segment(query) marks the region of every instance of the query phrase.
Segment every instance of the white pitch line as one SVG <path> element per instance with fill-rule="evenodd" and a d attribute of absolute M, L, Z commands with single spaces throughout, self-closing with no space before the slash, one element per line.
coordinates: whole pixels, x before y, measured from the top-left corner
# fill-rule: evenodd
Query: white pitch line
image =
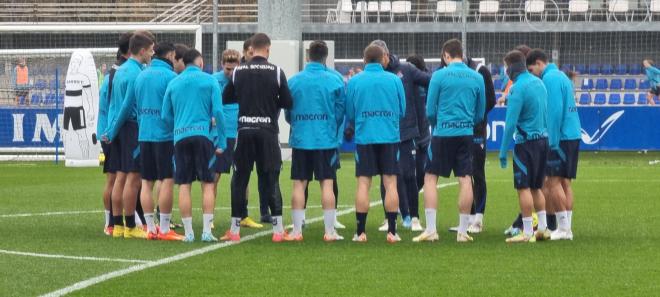
<path fill-rule="evenodd" d="M 241 242 L 226 242 L 210 245 L 203 248 L 197 249 L 182 253 L 155 261 L 150 262 L 133 266 L 123 269 L 117 270 L 88 279 L 76 283 L 66 287 L 40 296 L 45 297 L 49 297 L 62 296 L 106 281 L 132 273 L 159 266 L 168 264 L 217 250 L 223 248 L 249 241 L 272 234 L 273 230 L 267 230 L 246 236 L 241 238 Z M 354 212 L 354 208 L 351 208 L 337 212 L 337 217 Z M 323 216 L 306 220 L 306 224 L 312 224 L 323 220 Z M 458 184 L 456 182 L 452 183 L 438 185 L 442 188 Z M 382 204 L 380 200 L 370 203 L 370 207 Z"/>
<path fill-rule="evenodd" d="M 444 188 L 449 186 L 458 185 L 458 182 L 451 182 L 449 183 L 443 184 L 439 184 L 435 187 L 438 189 Z M 424 193 L 424 189 L 422 189 L 424 188 L 420 189 L 419 193 Z"/>
<path fill-rule="evenodd" d="M 74 256 L 51 254 L 44 254 L 38 253 L 24 252 L 4 250 L 0 249 L 0 254 L 16 255 L 25 256 L 36 257 L 49 258 L 62 259 L 75 260 L 98 261 L 118 262 L 131 263 L 149 263 L 151 261 L 130 259 L 110 258 L 89 257 L 85 256 Z"/>
<path fill-rule="evenodd" d="M 0 218 L 9 218 L 21 217 L 44 216 L 49 216 L 64 215 L 87 214 L 98 213 L 102 213 L 105 211 L 101 210 L 84 210 L 82 211 L 63 211 L 55 212 L 33 213 L 26 213 L 10 214 L 6 214 L 0 215 Z"/>

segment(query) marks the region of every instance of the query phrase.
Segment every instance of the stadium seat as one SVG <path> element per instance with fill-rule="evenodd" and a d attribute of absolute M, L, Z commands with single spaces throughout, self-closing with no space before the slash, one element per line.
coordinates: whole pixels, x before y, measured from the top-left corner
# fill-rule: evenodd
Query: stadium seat
<path fill-rule="evenodd" d="M 624 96 L 623 100 L 623 104 L 626 105 L 634 105 L 636 101 L 635 99 L 635 95 L 631 93 L 626 93 Z"/>
<path fill-rule="evenodd" d="M 593 100 L 594 105 L 602 105 L 606 104 L 607 100 L 606 99 L 606 94 L 602 93 L 597 93 L 594 97 L 594 102 Z"/>
<path fill-rule="evenodd" d="M 490 69 L 491 73 L 492 76 L 499 75 L 500 72 L 499 69 L 500 68 L 499 65 L 495 64 L 492 64 Z"/>
<path fill-rule="evenodd" d="M 565 72 L 568 72 L 573 70 L 571 64 L 562 64 L 561 68 L 560 69 Z"/>
<path fill-rule="evenodd" d="M 606 75 L 610 75 L 614 73 L 614 69 L 612 65 L 610 64 L 604 64 L 601 69 L 601 74 Z"/>
<path fill-rule="evenodd" d="M 592 75 L 596 75 L 600 74 L 601 69 L 599 64 L 590 64 L 589 66 L 588 73 Z"/>
<path fill-rule="evenodd" d="M 33 105 L 37 105 L 41 103 L 43 98 L 42 98 L 41 94 L 37 93 L 36 93 L 32 95 L 31 98 L 30 104 Z"/>
<path fill-rule="evenodd" d="M 500 99 L 501 98 L 503 94 L 498 92 L 497 94 L 496 92 L 496 101 Z"/>
<path fill-rule="evenodd" d="M 570 19 L 573 14 L 584 14 L 584 17 L 585 21 L 591 21 L 591 14 L 588 14 L 589 10 L 589 1 L 585 0 L 570 0 L 568 3 L 568 14 L 569 12 L 568 19 L 570 23 Z"/>
<path fill-rule="evenodd" d="M 630 5 L 629 0 L 609 0 L 608 3 L 608 8 L 606 18 L 608 22 L 612 18 L 613 18 L 617 21 L 621 21 L 615 16 L 618 14 L 623 14 L 626 22 L 628 21 L 629 3 Z"/>
<path fill-rule="evenodd" d="M 649 8 L 649 16 L 651 23 L 653 20 L 653 16 L 659 13 L 660 13 L 660 0 L 651 0 L 651 2 Z"/>
<path fill-rule="evenodd" d="M 591 97 L 589 93 L 583 93 L 580 95 L 579 104 L 582 105 L 589 105 L 591 102 Z"/>
<path fill-rule="evenodd" d="M 623 89 L 623 84 L 621 79 L 611 79 L 609 88 L 611 89 L 609 90 L 619 90 Z"/>
<path fill-rule="evenodd" d="M 457 2 L 455 1 L 438 1 L 436 4 L 436 9 L 434 15 L 434 22 L 437 22 L 440 16 L 450 16 L 452 20 L 452 22 L 456 22 L 457 6 Z"/>
<path fill-rule="evenodd" d="M 637 88 L 637 81 L 634 79 L 626 79 L 624 85 L 624 89 L 627 90 L 636 90 Z"/>
<path fill-rule="evenodd" d="M 631 75 L 640 75 L 642 71 L 641 66 L 640 64 L 634 64 L 630 65 L 628 73 Z"/>
<path fill-rule="evenodd" d="M 618 64 L 615 71 L 615 74 L 620 75 L 626 75 L 628 72 L 628 68 L 626 64 Z"/>
<path fill-rule="evenodd" d="M 36 81 L 35 86 L 36 89 L 41 90 L 45 89 L 48 85 L 46 81 L 47 80 L 40 79 Z"/>
<path fill-rule="evenodd" d="M 493 82 L 494 86 L 495 91 L 496 90 L 500 90 L 502 87 L 502 79 L 495 79 Z"/>
<path fill-rule="evenodd" d="M 539 16 L 541 21 L 545 21 L 547 17 L 547 13 L 545 10 L 545 1 L 543 0 L 527 0 L 524 4 L 525 19 L 530 20 L 533 15 L 537 15 Z"/>
<path fill-rule="evenodd" d="M 610 93 L 608 103 L 610 105 L 620 105 L 621 103 L 621 94 L 617 93 Z"/>
<path fill-rule="evenodd" d="M 575 71 L 579 73 L 579 74 L 583 74 L 587 73 L 586 70 L 586 66 L 583 64 L 579 64 L 575 65 Z"/>
<path fill-rule="evenodd" d="M 498 21 L 499 7 L 499 1 L 488 0 L 484 0 L 479 2 L 479 4 L 477 22 L 481 21 L 482 14 L 484 16 L 493 16 L 496 23 Z"/>
<path fill-rule="evenodd" d="M 593 89 L 593 81 L 594 80 L 585 78 L 582 83 L 581 88 L 583 90 L 589 90 Z"/>
<path fill-rule="evenodd" d="M 412 1 L 393 1 L 392 4 L 392 15 L 393 20 L 398 15 L 403 15 L 407 17 L 407 21 L 410 22 L 410 17 L 412 9 Z"/>
<path fill-rule="evenodd" d="M 608 84 L 606 79 L 598 79 L 596 80 L 595 89 L 598 90 L 604 90 L 608 89 Z"/>
<path fill-rule="evenodd" d="M 379 13 L 381 17 L 385 16 L 386 18 L 388 15 L 391 23 L 393 21 L 392 16 L 392 5 L 391 1 L 380 1 L 380 6 Z"/>
<path fill-rule="evenodd" d="M 647 105 L 648 103 L 647 98 L 647 94 L 645 93 L 639 93 L 638 96 L 638 105 Z"/>
<path fill-rule="evenodd" d="M 639 87 L 640 90 L 646 90 L 650 89 L 650 82 L 648 80 L 644 79 L 642 80 L 640 80 Z"/>

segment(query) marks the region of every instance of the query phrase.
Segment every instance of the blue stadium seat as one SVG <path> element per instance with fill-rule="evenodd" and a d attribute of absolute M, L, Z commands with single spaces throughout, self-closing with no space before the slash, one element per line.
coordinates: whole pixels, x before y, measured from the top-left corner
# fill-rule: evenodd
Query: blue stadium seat
<path fill-rule="evenodd" d="M 593 89 L 593 80 L 591 79 L 583 79 L 583 81 L 581 87 L 582 90 L 589 90 Z"/>
<path fill-rule="evenodd" d="M 57 81 L 58 80 L 54 79 L 50 81 L 49 86 L 50 90 L 55 90 L 57 87 Z M 62 87 L 61 85 L 60 88 Z M 100 89 L 100 86 L 99 87 Z"/>
<path fill-rule="evenodd" d="M 496 101 L 500 99 L 501 98 L 503 94 L 498 92 L 497 94 L 496 92 Z"/>
<path fill-rule="evenodd" d="M 499 65 L 495 64 L 492 64 L 490 69 L 492 77 L 493 76 L 498 75 L 500 72 L 499 68 L 500 69 Z"/>
<path fill-rule="evenodd" d="M 502 86 L 502 81 L 503 83 L 502 79 L 496 79 L 493 81 L 494 89 L 497 90 L 501 90 Z"/>
<path fill-rule="evenodd" d="M 639 87 L 640 90 L 646 90 L 650 89 L 650 82 L 648 80 L 644 79 L 642 80 L 640 80 Z"/>
<path fill-rule="evenodd" d="M 642 73 L 642 69 L 640 64 L 634 64 L 630 65 L 628 73 L 632 75 L 639 75 Z"/>
<path fill-rule="evenodd" d="M 617 93 L 610 93 L 609 98 L 608 104 L 611 105 L 620 105 L 621 103 L 621 94 Z"/>
<path fill-rule="evenodd" d="M 618 64 L 615 71 L 615 74 L 620 75 L 626 75 L 628 72 L 628 68 L 626 64 Z"/>
<path fill-rule="evenodd" d="M 579 104 L 582 105 L 589 105 L 591 102 L 591 97 L 589 93 L 583 93 L 580 95 Z"/>
<path fill-rule="evenodd" d="M 610 83 L 610 87 L 608 87 L 612 90 L 619 90 L 623 89 L 623 83 L 621 79 L 611 79 Z"/>
<path fill-rule="evenodd" d="M 45 79 L 39 79 L 35 84 L 35 88 L 41 90 L 45 89 L 48 85 Z"/>
<path fill-rule="evenodd" d="M 624 89 L 627 90 L 633 90 L 637 89 L 637 81 L 634 79 L 626 79 L 624 83 Z"/>
<path fill-rule="evenodd" d="M 588 73 L 592 75 L 596 75 L 600 74 L 601 71 L 600 66 L 599 64 L 590 64 L 589 66 Z"/>
<path fill-rule="evenodd" d="M 593 100 L 594 105 L 603 105 L 607 102 L 606 98 L 606 94 L 602 93 L 597 93 L 594 97 L 594 102 Z"/>
<path fill-rule="evenodd" d="M 565 72 L 573 71 L 573 66 L 570 64 L 563 64 L 560 69 Z"/>
<path fill-rule="evenodd" d="M 647 98 L 647 94 L 645 93 L 639 93 L 638 98 L 638 105 L 647 105 L 648 103 Z"/>
<path fill-rule="evenodd" d="M 579 73 L 580 74 L 584 74 L 588 73 L 586 71 L 586 66 L 583 64 L 576 64 L 575 67 L 575 71 Z"/>
<path fill-rule="evenodd" d="M 636 101 L 635 96 L 635 94 L 630 93 L 626 93 L 624 96 L 623 100 L 623 104 L 626 105 L 634 105 Z"/>
<path fill-rule="evenodd" d="M 601 69 L 601 74 L 606 75 L 610 75 L 614 73 L 614 69 L 612 65 L 610 64 L 604 64 Z"/>
<path fill-rule="evenodd" d="M 596 80 L 595 89 L 598 90 L 604 90 L 608 89 L 608 84 L 606 79 L 598 79 Z"/>
<path fill-rule="evenodd" d="M 31 98 L 30 104 L 33 105 L 37 105 L 41 103 L 43 98 L 42 98 L 41 94 L 37 93 L 36 93 L 32 95 Z"/>

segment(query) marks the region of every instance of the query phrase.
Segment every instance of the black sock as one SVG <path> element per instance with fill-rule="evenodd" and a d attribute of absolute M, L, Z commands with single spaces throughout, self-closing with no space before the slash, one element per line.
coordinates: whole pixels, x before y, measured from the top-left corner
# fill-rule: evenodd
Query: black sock
<path fill-rule="evenodd" d="M 115 226 L 124 226 L 123 216 L 114 216 L 113 215 L 112 220 Z"/>
<path fill-rule="evenodd" d="M 396 228 L 397 212 L 387 212 L 386 215 L 388 223 L 388 232 L 394 234 L 396 234 Z"/>
<path fill-rule="evenodd" d="M 130 215 L 132 216 L 125 216 L 126 226 L 128 228 L 132 228 L 136 227 L 135 219 L 135 215 Z"/>
<path fill-rule="evenodd" d="M 547 219 L 547 228 L 552 231 L 555 231 L 557 228 L 557 223 L 556 214 L 548 214 L 546 215 Z"/>
<path fill-rule="evenodd" d="M 356 233 L 358 236 L 365 232 L 366 218 L 367 220 L 367 213 L 364 213 L 356 212 L 357 229 Z"/>
<path fill-rule="evenodd" d="M 520 213 L 517 218 L 516 218 L 512 224 L 512 227 L 522 229 L 523 227 L 522 216 Z"/>

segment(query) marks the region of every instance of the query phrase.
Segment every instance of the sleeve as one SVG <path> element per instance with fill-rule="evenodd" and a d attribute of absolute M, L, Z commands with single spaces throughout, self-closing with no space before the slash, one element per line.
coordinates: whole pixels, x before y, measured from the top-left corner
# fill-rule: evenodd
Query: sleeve
<path fill-rule="evenodd" d="M 99 93 L 99 104 L 98 115 L 97 132 L 96 130 L 97 137 L 100 137 L 105 131 L 107 125 L 108 103 L 108 92 L 109 76 L 106 76 L 103 81 L 100 88 Z"/>
<path fill-rule="evenodd" d="M 109 126 L 107 132 L 107 138 L 111 141 L 115 138 L 118 133 L 119 127 L 120 129 L 127 119 L 133 107 L 136 103 L 135 88 L 135 79 L 131 79 L 133 80 L 129 80 L 120 111 L 114 121 Z"/>
<path fill-rule="evenodd" d="M 508 103 L 506 113 L 505 127 L 499 155 L 499 159 L 505 158 L 515 131 L 522 107 L 522 101 L 524 99 L 520 97 L 521 92 L 511 92 L 508 99 Z"/>
<path fill-rule="evenodd" d="M 479 70 L 479 72 L 482 76 L 484 80 L 485 91 L 486 101 L 485 114 L 489 113 L 494 107 L 496 103 L 496 97 L 494 85 L 491 73 L 486 67 L 482 66 Z"/>
<path fill-rule="evenodd" d="M 218 83 L 214 83 L 216 84 L 212 84 L 212 90 L 211 107 L 213 116 L 216 122 L 215 128 L 217 132 L 217 137 L 214 144 L 216 149 L 226 150 L 227 144 L 225 131 L 225 127 L 226 123 L 224 121 L 223 105 L 222 104 L 220 87 Z"/>
<path fill-rule="evenodd" d="M 657 68 L 653 66 L 651 66 L 647 68 L 647 71 L 651 74 L 655 76 L 656 76 L 660 75 L 660 69 Z M 650 76 L 649 79 L 651 78 Z"/>
<path fill-rule="evenodd" d="M 288 83 L 286 79 L 286 75 L 284 73 L 281 69 L 279 74 L 280 76 L 280 84 L 278 94 L 279 94 L 278 103 L 278 107 L 283 109 L 288 110 L 292 109 L 293 105 L 293 101 L 290 90 L 289 91 Z"/>
<path fill-rule="evenodd" d="M 353 85 L 350 80 L 346 91 L 345 109 L 346 119 L 348 123 L 345 127 L 354 126 L 355 124 L 355 111 L 354 100 L 355 93 Z"/>
<path fill-rule="evenodd" d="M 547 117 L 548 135 L 549 145 L 552 150 L 557 150 L 559 146 L 560 135 L 562 118 L 563 118 L 564 93 L 561 85 L 549 78 L 545 78 L 544 82 L 547 92 Z"/>
<path fill-rule="evenodd" d="M 436 77 L 430 81 L 427 97 L 426 112 L 427 118 L 432 127 L 436 125 L 437 117 L 436 119 L 437 113 L 437 109 L 438 101 L 440 94 L 440 90 L 438 82 L 437 83 L 438 78 Z"/>
<path fill-rule="evenodd" d="M 173 127 L 174 117 L 173 112 L 173 108 L 171 96 L 172 92 L 172 84 L 170 84 L 167 88 L 164 96 L 162 109 L 161 112 L 161 119 L 169 125 L 167 126 Z"/>
<path fill-rule="evenodd" d="M 232 77 L 228 82 L 224 88 L 222 92 L 222 103 L 225 104 L 229 104 L 238 103 L 234 85 L 235 71 L 232 75 Z"/>
<path fill-rule="evenodd" d="M 397 88 L 397 95 L 399 103 L 399 118 L 402 119 L 405 117 L 406 113 L 406 100 L 404 88 L 401 79 L 396 78 L 395 80 Z"/>
<path fill-rule="evenodd" d="M 486 107 L 486 103 L 485 84 L 483 80 L 481 80 L 479 86 L 479 90 L 477 101 L 475 106 L 474 123 L 476 124 L 482 122 L 484 118 Z"/>
<path fill-rule="evenodd" d="M 344 122 L 344 118 L 346 110 L 346 93 L 345 88 L 343 82 L 339 79 L 337 79 L 338 83 L 338 87 L 335 92 L 335 117 L 337 124 L 338 130 L 342 126 Z"/>

